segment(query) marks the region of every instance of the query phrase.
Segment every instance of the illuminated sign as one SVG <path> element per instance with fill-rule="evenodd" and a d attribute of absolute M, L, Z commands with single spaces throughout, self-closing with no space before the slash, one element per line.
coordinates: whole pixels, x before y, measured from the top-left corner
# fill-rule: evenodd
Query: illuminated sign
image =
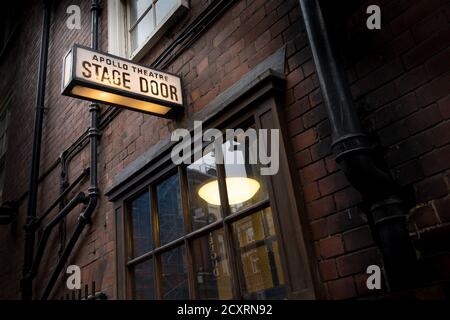
<path fill-rule="evenodd" d="M 183 109 L 183 100 L 181 80 L 178 76 L 143 66 L 122 58 L 99 52 L 76 44 L 64 57 L 63 68 L 62 94 L 64 95 L 126 108 L 167 118 L 172 118 Z"/>

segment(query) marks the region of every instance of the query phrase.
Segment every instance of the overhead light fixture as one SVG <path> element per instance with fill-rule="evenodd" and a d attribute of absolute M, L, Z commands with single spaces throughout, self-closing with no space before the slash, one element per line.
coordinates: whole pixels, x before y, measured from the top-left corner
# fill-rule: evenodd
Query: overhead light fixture
<path fill-rule="evenodd" d="M 229 177 L 225 179 L 229 205 L 233 205 L 245 202 L 252 198 L 257 192 L 260 188 L 260 183 L 256 180 L 251 178 L 245 177 Z M 200 197 L 208 203 L 214 205 L 221 205 L 218 182 L 217 178 L 205 184 L 199 189 L 198 194 Z"/>

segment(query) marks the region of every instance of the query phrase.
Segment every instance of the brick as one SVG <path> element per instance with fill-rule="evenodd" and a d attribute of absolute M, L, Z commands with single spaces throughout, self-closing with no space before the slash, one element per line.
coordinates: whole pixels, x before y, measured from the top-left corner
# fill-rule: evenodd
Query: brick
<path fill-rule="evenodd" d="M 449 222 L 450 220 L 450 198 L 448 195 L 447 197 L 435 200 L 434 201 L 434 205 L 436 209 L 436 211 L 439 217 L 442 222 Z"/>
<path fill-rule="evenodd" d="M 315 128 L 311 128 L 294 137 L 292 141 L 293 145 L 295 151 L 300 151 L 310 146 L 316 142 L 317 140 L 317 134 Z"/>
<path fill-rule="evenodd" d="M 289 19 L 286 19 L 286 17 L 279 19 L 271 28 L 270 30 L 272 37 L 275 37 L 281 33 L 288 28 L 290 24 Z"/>
<path fill-rule="evenodd" d="M 339 171 L 340 172 L 337 172 L 327 176 L 319 181 L 319 189 L 321 194 L 323 195 L 327 195 L 343 188 L 347 186 L 348 182 L 343 172 Z"/>
<path fill-rule="evenodd" d="M 302 99 L 297 101 L 293 104 L 288 107 L 286 111 L 286 116 L 288 120 L 291 120 L 300 116 L 304 113 L 309 109 L 310 109 L 310 105 L 308 97 L 306 97 Z"/>
<path fill-rule="evenodd" d="M 319 242 L 320 250 L 321 257 L 325 258 L 329 258 L 334 257 L 340 255 L 344 253 L 344 248 L 342 240 L 342 238 L 340 235 L 336 235 L 326 239 L 322 240 Z"/>
<path fill-rule="evenodd" d="M 412 135 L 425 129 L 441 121 L 442 117 L 436 104 L 434 104 L 413 114 L 405 119 L 404 124 L 407 128 L 410 135 Z"/>
<path fill-rule="evenodd" d="M 450 94 L 447 95 L 447 96 L 438 101 L 439 106 L 441 114 L 443 115 L 444 119 L 449 119 L 450 117 Z"/>
<path fill-rule="evenodd" d="M 322 99 L 321 90 L 319 89 L 317 89 L 313 91 L 309 96 L 311 106 L 314 107 L 322 103 Z"/>
<path fill-rule="evenodd" d="M 409 50 L 413 47 L 414 47 L 415 43 L 411 33 L 409 30 L 407 30 L 401 34 L 392 41 L 391 45 L 392 49 L 397 56 L 398 56 Z"/>
<path fill-rule="evenodd" d="M 404 186 L 423 179 L 424 175 L 422 168 L 422 166 L 418 160 L 419 159 L 414 159 L 406 163 L 395 168 L 392 172 L 394 178 L 399 185 Z"/>
<path fill-rule="evenodd" d="M 317 199 L 320 197 L 319 189 L 318 188 L 317 183 L 314 182 L 303 186 L 303 188 L 302 188 L 304 196 L 304 199 L 306 202 L 307 203 Z"/>
<path fill-rule="evenodd" d="M 331 129 L 329 119 L 328 121 L 328 118 L 323 121 L 319 123 L 316 127 L 318 135 L 320 139 L 323 139 L 330 136 L 331 134 Z"/>
<path fill-rule="evenodd" d="M 309 128 L 315 125 L 328 117 L 324 106 L 323 105 L 319 105 L 316 107 L 314 107 L 310 110 L 305 113 L 302 117 L 305 128 Z"/>
<path fill-rule="evenodd" d="M 295 136 L 303 131 L 304 131 L 303 119 L 300 117 L 299 117 L 288 123 L 288 130 L 290 137 Z"/>
<path fill-rule="evenodd" d="M 432 175 L 444 170 L 448 169 L 450 166 L 449 158 L 450 160 L 450 145 L 447 146 L 434 151 L 427 154 L 421 159 L 421 163 L 423 168 L 423 171 L 427 177 L 428 176 Z"/>
<path fill-rule="evenodd" d="M 417 157 L 433 149 L 433 140 L 430 132 L 424 131 L 424 132 L 408 138 L 400 143 L 389 148 L 386 155 L 386 161 L 390 166 L 394 166 L 412 159 Z"/>
<path fill-rule="evenodd" d="M 331 281 L 327 283 L 328 294 L 330 299 L 336 300 L 343 299 L 348 299 L 353 297 L 356 296 L 356 291 L 354 282 L 352 277 L 345 277 L 347 278 L 343 278 Z"/>
<path fill-rule="evenodd" d="M 336 263 L 334 259 L 329 259 L 331 260 L 325 260 L 319 263 L 319 270 L 321 277 L 322 281 L 327 281 L 335 279 L 339 278 L 338 277 L 337 268 Z"/>
<path fill-rule="evenodd" d="M 304 79 L 304 76 L 303 71 L 300 67 L 290 72 L 286 78 L 287 85 L 286 83 L 287 88 L 291 88 L 298 84 L 298 83 Z"/>
<path fill-rule="evenodd" d="M 315 72 L 315 66 L 313 60 L 310 60 L 306 62 L 302 65 L 303 72 L 305 76 L 306 78 Z"/>
<path fill-rule="evenodd" d="M 450 49 L 449 51 L 448 49 L 428 60 L 425 65 L 428 71 L 430 77 L 434 78 L 439 76 L 444 73 L 449 71 L 450 69 Z"/>
<path fill-rule="evenodd" d="M 339 191 L 334 194 L 335 201 L 337 210 L 341 210 L 352 207 L 358 204 L 362 201 L 360 193 L 353 188 L 354 187 L 350 187 Z"/>
<path fill-rule="evenodd" d="M 364 98 L 365 104 L 369 110 L 374 110 L 379 108 L 386 104 L 391 102 L 397 98 L 398 94 L 396 86 L 394 82 L 388 82 L 388 83 L 368 94 Z"/>
<path fill-rule="evenodd" d="M 331 138 L 329 137 L 319 141 L 319 142 L 311 146 L 310 149 L 311 156 L 313 161 L 316 161 L 325 157 L 331 154 Z"/>
<path fill-rule="evenodd" d="M 345 250 L 348 252 L 357 250 L 373 245 L 374 243 L 371 230 L 368 226 L 363 226 L 363 227 L 356 229 L 351 230 L 343 233 L 343 238 Z"/>
<path fill-rule="evenodd" d="M 323 161 L 318 161 L 305 167 L 301 170 L 301 175 L 304 181 L 306 182 L 310 182 L 315 181 L 319 179 L 327 174 L 324 163 Z"/>
<path fill-rule="evenodd" d="M 376 88 L 381 86 L 403 73 L 403 67 L 401 61 L 396 60 L 386 64 L 379 68 L 375 71 L 371 72 L 368 76 L 363 79 L 357 81 L 352 87 L 352 91 L 357 98 Z"/>
<path fill-rule="evenodd" d="M 421 87 L 416 90 L 416 94 L 419 100 L 419 106 L 426 106 L 438 100 L 443 97 L 447 96 L 449 92 L 448 87 L 449 82 L 450 84 L 450 73 L 442 75 L 441 77 L 435 79 L 431 82 Z"/>
<path fill-rule="evenodd" d="M 294 88 L 294 95 L 297 99 L 301 99 L 304 97 L 316 88 L 315 84 L 314 83 L 313 77 L 312 76 L 308 78 L 306 78 L 297 85 Z"/>
<path fill-rule="evenodd" d="M 294 70 L 298 68 L 304 63 L 310 59 L 311 59 L 311 52 L 309 47 L 308 47 L 301 50 L 288 59 L 288 63 L 289 69 L 290 71 Z"/>
<path fill-rule="evenodd" d="M 311 163 L 312 161 L 309 150 L 307 149 L 306 149 L 299 152 L 294 155 L 296 166 L 297 168 L 301 168 Z"/>
<path fill-rule="evenodd" d="M 362 225 L 367 224 L 367 219 L 363 213 L 356 208 L 351 208 L 334 214 L 327 217 L 327 226 L 329 234 L 334 234 L 348 230 Z"/>
<path fill-rule="evenodd" d="M 448 44 L 448 40 L 450 36 L 450 28 L 445 29 L 440 31 L 440 32 L 423 42 L 418 46 L 404 55 L 403 60 L 405 65 L 408 69 L 413 67 L 422 63 L 438 52 L 446 48 Z"/>
<path fill-rule="evenodd" d="M 272 38 L 271 36 L 271 32 L 272 31 L 268 30 L 262 34 L 256 39 L 255 43 L 255 47 L 256 51 L 258 51 L 260 50 L 269 43 Z"/>
<path fill-rule="evenodd" d="M 388 125 L 404 118 L 417 110 L 418 110 L 418 101 L 414 91 L 388 104 L 384 107 L 375 111 L 377 112 L 370 116 L 373 122 L 374 129 L 380 129 Z M 392 139 L 393 141 L 398 139 Z"/>
<path fill-rule="evenodd" d="M 307 208 L 309 217 L 313 220 L 324 217 L 328 215 L 329 215 L 335 211 L 335 207 L 334 200 L 332 196 L 327 196 L 329 197 L 325 197 L 312 201 L 311 203 L 307 204 Z"/>
<path fill-rule="evenodd" d="M 413 36 L 417 44 L 430 37 L 437 32 L 445 28 L 447 24 L 444 14 L 439 11 L 437 13 L 429 17 L 414 25 L 411 29 Z"/>
<path fill-rule="evenodd" d="M 208 57 L 204 57 L 206 58 L 203 58 L 197 66 L 197 73 L 200 74 L 204 71 L 205 71 L 209 64 L 208 63 Z"/>
<path fill-rule="evenodd" d="M 336 259 L 338 268 L 338 271 L 341 276 L 345 276 L 361 272 L 365 272 L 369 265 L 381 265 L 381 259 L 376 248 L 371 248 L 366 250 L 360 251 L 343 256 Z"/>
<path fill-rule="evenodd" d="M 414 89 L 427 82 L 429 78 L 426 68 L 424 66 L 420 66 L 416 68 L 409 71 L 397 79 L 396 82 L 399 93 L 402 95 Z"/>
<path fill-rule="evenodd" d="M 385 61 L 384 57 L 378 54 L 379 55 L 370 55 L 368 56 L 356 63 L 355 68 L 356 66 L 356 72 L 358 77 L 361 78 L 367 75 L 374 70 L 382 66 Z"/>
<path fill-rule="evenodd" d="M 438 125 L 432 129 L 432 134 L 435 148 L 436 147 L 440 147 L 450 143 L 450 121 L 445 122 Z"/>
<path fill-rule="evenodd" d="M 420 229 L 427 227 L 429 227 L 435 225 L 439 222 L 436 214 L 434 208 L 430 205 L 424 205 L 426 206 L 421 206 L 413 209 L 409 217 L 410 222 L 413 223 Z"/>
<path fill-rule="evenodd" d="M 419 203 L 442 197 L 448 193 L 447 186 L 442 175 L 437 175 L 426 179 L 414 185 L 416 200 Z"/>
<path fill-rule="evenodd" d="M 327 236 L 327 230 L 326 219 L 321 219 L 319 220 L 313 221 L 310 226 L 311 226 L 311 232 L 313 240 L 317 240 L 323 238 Z"/>

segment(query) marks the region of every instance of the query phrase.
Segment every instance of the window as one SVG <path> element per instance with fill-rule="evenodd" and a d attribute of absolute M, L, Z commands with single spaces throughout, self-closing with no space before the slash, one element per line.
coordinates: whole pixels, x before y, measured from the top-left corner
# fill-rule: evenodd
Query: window
<path fill-rule="evenodd" d="M 243 155 L 249 153 L 238 134 L 235 139 L 227 141 L 222 145 L 222 155 L 216 154 L 212 151 L 190 165 L 181 167 L 152 184 L 140 194 L 128 201 L 132 253 L 128 265 L 133 275 L 133 298 L 186 299 L 193 296 L 202 299 L 232 299 L 236 294 L 245 299 L 284 299 L 287 293 L 284 273 L 278 248 L 278 235 L 276 231 L 265 180 L 258 174 L 257 166 L 252 164 L 230 164 L 231 159 L 242 159 Z M 227 199 L 231 203 L 234 182 L 230 178 L 252 177 L 261 185 L 251 199 L 240 203 L 226 204 Z M 213 182 L 217 185 L 217 199 L 202 198 L 201 188 Z M 239 293 L 233 293 L 233 280 L 231 255 L 235 265 L 235 282 L 241 283 Z M 192 268 L 188 271 L 188 261 L 192 261 Z M 190 289 L 188 274 L 193 278 Z M 223 156 L 223 161 L 218 161 L 219 156 Z"/>
<path fill-rule="evenodd" d="M 203 146 L 205 151 L 201 158 L 191 164 L 175 166 L 170 158 L 171 148 L 166 148 L 126 182 L 119 185 L 107 193 L 114 202 L 117 222 L 118 278 L 118 297 L 122 299 L 257 299 L 315 298 L 306 248 L 301 227 L 299 208 L 296 204 L 295 190 L 289 169 L 286 150 L 280 139 L 279 173 L 271 176 L 262 176 L 259 165 L 244 158 L 254 146 L 247 143 L 245 133 L 247 128 L 262 129 L 279 128 L 275 99 L 248 110 L 221 115 L 223 119 L 217 121 L 221 128 L 242 128 L 245 134 L 238 133 L 232 138 L 223 142 L 219 151 Z M 237 192 L 236 181 L 241 184 L 243 180 L 254 180 L 256 187 L 245 198 Z M 226 159 L 246 159 L 232 163 Z M 263 147 L 268 147 L 269 138 Z"/>
<path fill-rule="evenodd" d="M 111 23 L 108 25 L 109 35 L 109 52 L 117 55 L 135 59 L 140 59 L 160 38 L 176 21 L 188 8 L 188 2 L 185 0 L 115 0 L 108 4 L 108 19 Z"/>

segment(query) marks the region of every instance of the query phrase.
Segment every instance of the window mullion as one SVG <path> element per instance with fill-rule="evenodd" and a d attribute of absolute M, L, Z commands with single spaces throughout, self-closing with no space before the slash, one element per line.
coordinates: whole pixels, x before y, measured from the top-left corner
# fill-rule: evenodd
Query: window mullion
<path fill-rule="evenodd" d="M 151 215 L 153 240 L 154 246 L 153 251 L 160 246 L 160 239 L 159 224 L 157 203 L 156 188 L 152 185 L 149 186 Z M 154 283 L 155 297 L 158 299 L 162 299 L 162 291 L 161 264 L 159 255 L 153 254 L 154 274 L 154 279 L 155 279 Z"/>
<path fill-rule="evenodd" d="M 190 211 L 188 195 L 186 170 L 183 166 L 178 166 L 178 172 L 179 178 L 182 207 L 184 224 L 184 229 L 185 235 L 190 233 L 192 230 L 192 225 L 190 217 Z M 194 261 L 190 244 L 188 239 L 184 235 L 184 245 L 185 245 L 188 274 L 188 280 L 189 294 L 191 299 L 196 299 L 197 293 L 195 282 L 194 267 Z"/>
<path fill-rule="evenodd" d="M 135 28 L 141 21 L 150 10 L 152 9 L 153 5 L 154 4 L 150 4 L 148 8 L 139 16 L 133 24 L 129 26 L 129 32 L 132 32 Z M 155 11 L 154 9 L 153 11 Z"/>
<path fill-rule="evenodd" d="M 229 261 L 229 266 L 231 271 L 232 289 L 233 299 L 241 299 L 240 283 L 237 265 L 237 261 L 234 252 L 234 245 L 233 236 L 230 223 L 229 225 L 224 218 L 230 213 L 230 208 L 228 204 L 228 199 L 225 182 L 225 169 L 223 164 L 218 163 L 216 158 L 216 164 L 220 197 L 221 201 L 221 212 L 223 219 L 224 238 L 226 249 L 226 253 L 228 257 Z"/>

